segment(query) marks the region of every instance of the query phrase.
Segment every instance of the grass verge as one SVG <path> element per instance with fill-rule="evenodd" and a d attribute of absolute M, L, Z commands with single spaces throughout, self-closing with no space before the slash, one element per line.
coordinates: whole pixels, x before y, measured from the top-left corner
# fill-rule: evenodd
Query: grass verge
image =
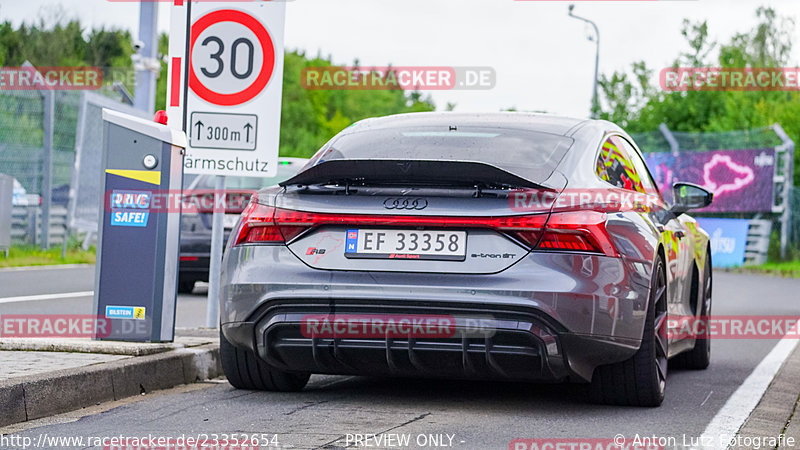
<path fill-rule="evenodd" d="M 8 258 L 4 257 L 4 253 L 0 250 L 0 268 L 32 266 L 72 264 L 95 264 L 95 250 L 93 246 L 87 251 L 82 249 L 79 245 L 69 245 L 66 256 L 62 258 L 62 247 L 59 245 L 48 250 L 44 250 L 38 247 L 32 246 L 11 246 Z"/>
<path fill-rule="evenodd" d="M 770 262 L 760 265 L 750 265 L 738 268 L 726 269 L 732 272 L 765 274 L 784 277 L 800 278 L 800 260 L 794 260 L 790 261 Z"/>

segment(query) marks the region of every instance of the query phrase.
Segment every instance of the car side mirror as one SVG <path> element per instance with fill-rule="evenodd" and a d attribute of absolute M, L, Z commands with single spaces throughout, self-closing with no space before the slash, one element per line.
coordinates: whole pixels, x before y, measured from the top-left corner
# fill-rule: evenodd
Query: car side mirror
<path fill-rule="evenodd" d="M 674 203 L 670 210 L 676 215 L 682 214 L 690 210 L 702 208 L 710 205 L 713 200 L 713 193 L 702 187 L 693 183 L 677 182 L 673 186 L 673 193 Z"/>

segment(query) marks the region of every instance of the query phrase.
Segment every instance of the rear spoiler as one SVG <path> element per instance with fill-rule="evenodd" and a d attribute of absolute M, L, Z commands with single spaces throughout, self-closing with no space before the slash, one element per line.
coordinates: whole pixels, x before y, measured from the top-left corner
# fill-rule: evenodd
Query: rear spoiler
<path fill-rule="evenodd" d="M 544 188 L 541 184 L 529 180 L 487 163 L 472 161 L 367 159 L 341 159 L 323 162 L 308 168 L 289 179 L 278 184 L 282 186 L 324 184 L 400 184 L 404 183 L 413 184 L 460 186 L 470 185 L 505 186 L 516 188 Z"/>

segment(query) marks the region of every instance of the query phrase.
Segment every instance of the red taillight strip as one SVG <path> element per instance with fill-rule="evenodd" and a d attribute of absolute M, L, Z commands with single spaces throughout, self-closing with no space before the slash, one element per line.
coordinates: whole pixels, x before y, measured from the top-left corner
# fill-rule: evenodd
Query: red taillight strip
<path fill-rule="evenodd" d="M 488 217 L 471 217 L 396 215 L 341 214 L 308 212 L 276 208 L 251 202 L 244 211 L 242 223 L 236 234 L 235 245 L 251 242 L 256 243 L 282 243 L 290 241 L 303 232 L 311 228 L 326 225 L 438 227 L 449 228 L 480 228 L 497 230 L 512 235 L 532 249 L 563 251 L 581 251 L 599 253 L 609 256 L 618 256 L 605 227 L 607 218 L 605 213 L 594 211 L 578 211 L 531 215 Z M 574 235 L 569 238 L 558 239 L 558 235 Z"/>
<path fill-rule="evenodd" d="M 512 233 L 532 247 L 536 245 L 539 235 L 547 220 L 547 214 L 520 216 L 481 217 L 423 216 L 348 214 L 317 213 L 274 208 L 251 202 L 243 213 L 244 218 L 240 227 L 237 231 L 235 245 L 250 242 L 282 242 L 274 239 L 275 234 L 261 230 L 257 235 L 250 232 L 257 227 L 274 227 L 279 230 L 285 241 L 289 241 L 307 229 L 324 225 L 387 226 L 422 226 L 451 228 L 483 228 Z M 269 241 L 260 238 L 268 235 Z"/>
<path fill-rule="evenodd" d="M 546 214 L 521 216 L 479 217 L 423 216 L 385 215 L 345 214 L 315 213 L 280 209 L 276 209 L 274 221 L 277 226 L 312 226 L 346 224 L 376 226 L 425 226 L 475 228 L 489 228 L 506 231 L 532 231 L 541 230 L 545 223 L 547 218 Z"/>

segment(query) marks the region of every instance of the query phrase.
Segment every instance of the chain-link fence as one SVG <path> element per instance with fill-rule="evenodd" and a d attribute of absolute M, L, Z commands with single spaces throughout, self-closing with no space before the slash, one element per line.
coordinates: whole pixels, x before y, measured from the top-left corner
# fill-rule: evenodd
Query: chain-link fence
<path fill-rule="evenodd" d="M 36 192 L 40 189 L 41 150 L 43 137 L 43 98 L 39 92 L 31 91 L 8 91 L 0 93 L 0 172 L 11 176 L 17 179 L 25 189 Z"/>
<path fill-rule="evenodd" d="M 109 97 L 114 95 L 113 91 L 104 88 L 97 92 L 75 91 L 53 91 L 53 109 L 52 120 L 53 142 L 51 158 L 52 190 L 52 207 L 50 217 L 56 216 L 52 223 L 60 224 L 55 233 L 64 235 L 64 226 L 67 222 L 67 208 L 74 205 L 77 197 L 69 191 L 79 178 L 93 181 L 83 183 L 93 191 L 89 202 L 96 215 L 100 176 L 98 172 L 100 163 L 102 139 L 102 125 L 101 108 L 105 107 L 143 114 Z M 14 229 L 19 232 L 14 235 L 16 243 L 35 243 L 40 240 L 37 221 L 30 219 L 41 216 L 39 204 L 43 195 L 46 158 L 44 143 L 45 120 L 49 118 L 45 111 L 45 100 L 42 92 L 33 90 L 1 90 L 0 95 L 0 172 L 16 179 L 24 190 L 24 194 L 15 188 Z M 84 155 L 84 168 L 78 172 L 75 159 L 81 146 L 90 148 Z M 99 99 L 90 103 L 86 98 Z M 81 123 L 82 110 L 85 116 Z"/>
<path fill-rule="evenodd" d="M 674 138 L 680 151 L 696 151 L 748 149 L 771 148 L 779 146 L 782 142 L 771 127 L 761 127 L 752 129 L 721 132 L 681 132 L 673 131 L 669 132 Z M 630 133 L 632 137 L 643 152 L 670 152 L 672 149 L 668 140 L 664 133 L 660 131 L 639 133 Z"/>
<path fill-rule="evenodd" d="M 43 145 L 44 103 L 42 94 L 37 91 L 1 91 L 0 96 L 0 172 L 15 177 L 29 194 L 41 194 L 44 152 Z M 54 107 L 55 113 L 53 133 L 53 188 L 68 186 L 70 181 L 73 162 L 77 119 L 80 99 L 80 93 L 68 91 L 56 91 Z"/>

